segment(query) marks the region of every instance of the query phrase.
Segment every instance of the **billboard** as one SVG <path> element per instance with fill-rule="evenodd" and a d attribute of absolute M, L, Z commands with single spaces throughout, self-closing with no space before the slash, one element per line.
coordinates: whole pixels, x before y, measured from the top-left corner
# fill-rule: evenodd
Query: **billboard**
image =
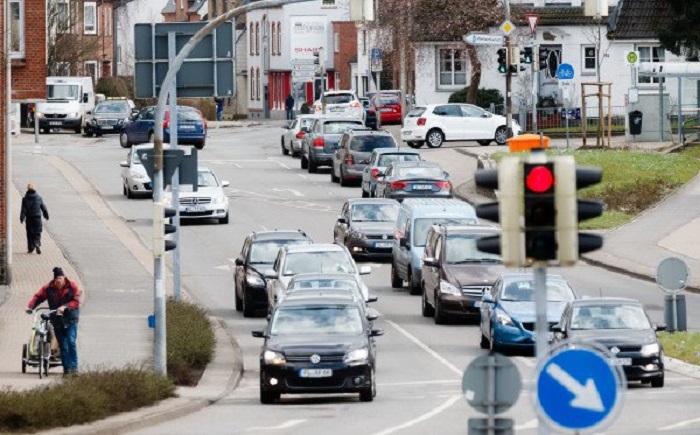
<path fill-rule="evenodd" d="M 313 59 L 313 52 L 322 49 L 326 52 L 326 56 L 328 56 L 327 45 L 327 16 L 290 16 L 290 25 L 291 33 L 290 37 L 291 49 L 291 59 Z"/>

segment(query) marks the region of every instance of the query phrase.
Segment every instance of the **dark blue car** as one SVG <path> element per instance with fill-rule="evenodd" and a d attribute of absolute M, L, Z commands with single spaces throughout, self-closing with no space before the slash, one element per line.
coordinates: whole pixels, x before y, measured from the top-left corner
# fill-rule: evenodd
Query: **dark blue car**
<path fill-rule="evenodd" d="M 365 97 L 360 97 L 359 99 L 363 105 L 365 112 L 365 126 L 369 128 L 376 129 L 378 128 L 377 119 L 377 114 L 371 105 L 370 99 Z"/>
<path fill-rule="evenodd" d="M 207 124 L 202 114 L 198 109 L 187 106 L 178 106 L 178 144 L 192 144 L 198 149 L 202 149 L 206 144 Z M 155 119 L 155 106 L 149 106 L 144 108 L 130 119 L 124 128 L 120 135 L 120 143 L 122 147 L 127 148 L 134 144 L 145 143 L 152 143 L 154 139 Z M 165 143 L 170 143 L 170 130 L 169 126 L 170 116 L 169 110 L 166 108 L 163 126 L 163 138 Z"/>

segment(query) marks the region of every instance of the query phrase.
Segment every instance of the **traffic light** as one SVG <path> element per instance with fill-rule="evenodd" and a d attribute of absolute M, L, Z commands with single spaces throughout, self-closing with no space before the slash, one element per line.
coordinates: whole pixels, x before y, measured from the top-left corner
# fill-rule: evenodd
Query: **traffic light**
<path fill-rule="evenodd" d="M 175 208 L 166 206 L 160 202 L 154 202 L 154 223 L 153 246 L 153 252 L 155 257 L 160 257 L 166 252 L 176 248 L 176 241 L 165 239 L 165 235 L 175 233 L 177 227 L 169 223 L 166 223 L 166 219 L 172 218 L 177 212 Z"/>
<path fill-rule="evenodd" d="M 525 266 L 523 252 L 523 236 L 520 225 L 521 208 L 518 177 L 520 162 L 517 157 L 504 157 L 496 170 L 478 170 L 475 176 L 475 182 L 477 186 L 499 190 L 499 201 L 478 205 L 475 210 L 478 217 L 495 222 L 501 222 L 501 235 L 481 238 L 477 242 L 477 248 L 481 251 L 501 255 L 504 266 L 513 267 Z"/>
<path fill-rule="evenodd" d="M 546 71 L 548 66 L 548 61 L 549 51 L 547 48 L 539 47 L 538 52 L 538 65 L 539 71 Z"/>
<path fill-rule="evenodd" d="M 525 256 L 528 261 L 543 261 L 556 260 L 558 249 L 556 235 L 556 222 L 555 193 L 556 188 L 554 166 L 553 162 L 544 161 L 540 163 L 529 162 L 523 163 L 523 190 L 525 246 Z"/>
<path fill-rule="evenodd" d="M 531 47 L 524 47 L 521 51 L 520 49 L 521 62 L 524 64 L 532 64 L 533 62 L 533 48 Z"/>
<path fill-rule="evenodd" d="M 507 63 L 507 49 L 505 48 L 501 48 L 497 50 L 498 60 L 498 72 L 504 74 L 506 73 L 508 68 Z"/>
<path fill-rule="evenodd" d="M 512 75 L 517 75 L 519 71 L 526 69 L 520 66 L 520 51 L 514 46 L 511 50 L 511 55 L 509 67 L 510 71 Z"/>
<path fill-rule="evenodd" d="M 602 178 L 602 169 L 595 167 L 576 167 L 575 162 L 572 156 L 559 156 L 556 161 L 555 171 L 557 188 L 555 194 L 557 222 L 557 237 L 559 245 L 559 265 L 564 266 L 574 265 L 578 259 L 580 254 L 593 251 L 602 248 L 603 241 L 602 236 L 579 232 L 578 223 L 602 215 L 603 205 L 600 201 L 578 199 L 577 190 L 599 183 Z"/>

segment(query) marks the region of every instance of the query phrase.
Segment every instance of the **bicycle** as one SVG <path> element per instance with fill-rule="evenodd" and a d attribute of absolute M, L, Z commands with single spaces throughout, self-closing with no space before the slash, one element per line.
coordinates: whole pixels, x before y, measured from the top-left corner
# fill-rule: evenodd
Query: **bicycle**
<path fill-rule="evenodd" d="M 22 358 L 22 373 L 26 373 L 27 366 L 35 367 L 39 367 L 39 378 L 48 377 L 49 368 L 62 365 L 60 358 L 52 350 L 52 342 L 53 333 L 49 315 L 57 313 L 57 310 L 51 310 L 45 307 L 40 307 L 33 310 L 34 318 L 34 324 L 30 337 L 29 342 L 23 345 Z"/>

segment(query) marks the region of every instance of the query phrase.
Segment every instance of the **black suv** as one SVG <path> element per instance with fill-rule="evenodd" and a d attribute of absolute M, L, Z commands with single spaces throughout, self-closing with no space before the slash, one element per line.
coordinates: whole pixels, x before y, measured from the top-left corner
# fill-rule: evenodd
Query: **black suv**
<path fill-rule="evenodd" d="M 352 181 L 361 183 L 363 171 L 367 165 L 374 149 L 387 148 L 398 149 L 398 145 L 390 132 L 383 131 L 361 130 L 349 130 L 342 135 L 332 157 L 331 182 L 340 182 L 341 186 L 347 186 Z"/>
<path fill-rule="evenodd" d="M 435 324 L 444 324 L 449 316 L 469 317 L 478 319 L 480 315 L 480 305 L 484 291 L 489 290 L 505 271 L 500 256 L 479 251 L 476 246 L 477 240 L 483 237 L 497 235 L 501 232 L 498 228 L 480 225 L 466 226 L 434 225 L 428 232 L 422 264 L 422 313 L 424 317 L 434 316 Z"/>
<path fill-rule="evenodd" d="M 304 135 L 302 139 L 301 162 L 300 161 L 301 169 L 308 169 L 308 173 L 316 173 L 319 166 L 331 166 L 333 153 L 343 133 L 348 129 L 366 129 L 362 120 L 356 118 L 328 117 L 320 117 L 314 121 L 310 132 Z"/>
<path fill-rule="evenodd" d="M 312 239 L 301 230 L 276 230 L 274 231 L 263 231 L 251 233 L 245 240 L 240 255 L 235 261 L 234 281 L 235 305 L 237 311 L 243 311 L 244 317 L 252 317 L 258 309 L 263 309 L 267 314 L 268 300 L 265 278 L 263 276 L 265 269 L 271 268 L 278 254 L 280 248 L 287 245 L 308 244 L 313 243 Z"/>

